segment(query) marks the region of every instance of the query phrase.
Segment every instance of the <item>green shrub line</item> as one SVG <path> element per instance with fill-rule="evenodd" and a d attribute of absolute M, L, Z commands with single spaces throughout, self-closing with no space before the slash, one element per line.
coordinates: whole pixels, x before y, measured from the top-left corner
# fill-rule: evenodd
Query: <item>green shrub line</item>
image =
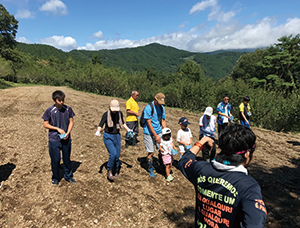
<path fill-rule="evenodd" d="M 243 80 L 234 81 L 233 79 L 226 79 L 226 89 L 223 84 L 217 85 L 210 87 L 213 91 L 210 92 L 214 95 L 204 98 L 191 96 L 190 99 L 194 99 L 194 102 L 191 102 L 192 107 L 188 105 L 189 102 L 182 101 L 189 95 L 185 95 L 184 98 L 178 96 L 175 98 L 180 100 L 176 103 L 184 105 L 172 106 L 173 98 L 171 97 L 173 93 L 165 87 L 160 89 L 158 88 L 152 92 L 148 88 L 149 94 L 145 94 L 143 88 L 139 88 L 140 94 L 139 102 L 143 102 L 145 104 L 152 101 L 157 92 L 163 92 L 166 96 L 166 106 L 172 108 L 180 109 L 201 115 L 206 107 L 209 106 L 213 107 L 215 115 L 217 113 L 216 108 L 217 104 L 221 101 L 223 93 L 230 93 L 230 102 L 233 108 L 232 112 L 237 122 L 239 111 L 239 105 L 246 94 L 251 98 L 250 103 L 252 112 L 251 121 L 252 126 L 258 126 L 270 130 L 288 132 L 300 132 L 299 119 L 299 109 L 298 105 L 299 99 L 299 92 L 292 92 L 287 98 L 284 94 L 280 94 L 276 92 L 269 92 L 258 88 L 254 89 L 249 87 Z M 125 86 L 121 92 L 119 87 L 115 87 L 117 90 L 99 91 L 95 91 L 95 88 L 106 88 L 101 85 L 96 84 L 90 91 L 88 87 L 84 87 L 88 84 L 77 84 L 76 87 L 71 84 L 60 84 L 55 84 L 55 86 L 67 86 L 70 88 L 80 91 L 101 95 L 126 99 L 130 96 L 131 92 L 135 87 L 130 88 Z M 12 83 L 1 79 L 0 84 L 2 89 L 15 86 L 33 86 L 34 84 L 30 83 L 26 84 Z M 47 85 L 54 86 L 51 83 L 47 84 L 39 83 L 38 85 Z M 196 106 L 197 101 L 202 102 L 200 106 Z"/>

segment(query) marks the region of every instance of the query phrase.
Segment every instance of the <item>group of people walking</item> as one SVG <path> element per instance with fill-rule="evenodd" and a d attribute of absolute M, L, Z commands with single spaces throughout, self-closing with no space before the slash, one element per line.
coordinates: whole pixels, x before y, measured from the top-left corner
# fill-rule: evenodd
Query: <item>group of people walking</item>
<path fill-rule="evenodd" d="M 188 126 L 189 122 L 186 117 L 181 117 L 178 122 L 180 126 L 176 139 L 179 149 L 179 167 L 183 174 L 195 187 L 196 192 L 195 227 L 263 227 L 267 214 L 258 183 L 251 177 L 247 175 L 247 167 L 251 163 L 256 146 L 256 137 L 250 128 L 250 118 L 251 113 L 249 104 L 250 98 L 246 96 L 243 102 L 239 107 L 241 124 L 227 124 L 233 120 L 229 100 L 229 95 L 225 94 L 222 101 L 217 107 L 218 117 L 213 116 L 213 107 L 207 107 L 199 121 L 199 141 L 192 145 L 192 134 Z M 138 145 L 139 123 L 143 128 L 144 145 L 147 152 L 147 160 L 149 176 L 154 178 L 153 160 L 155 148 L 159 151 L 159 155 L 165 167 L 167 181 L 171 181 L 175 178 L 171 174 L 173 155 L 177 154 L 177 149 L 173 141 L 170 130 L 167 126 L 164 104 L 165 104 L 165 95 L 161 93 L 156 94 L 153 101 L 146 106 L 141 114 L 139 111 L 139 107 L 136 101 L 139 95 L 138 91 L 134 90 L 126 104 L 126 122 L 124 122 L 123 114 L 120 110 L 120 103 L 116 100 L 112 100 L 108 110 L 103 114 L 95 135 L 99 137 L 104 130 L 103 140 L 109 154 L 107 166 L 107 178 L 111 181 L 119 177 L 121 142 L 120 129 L 124 128 L 131 137 L 126 137 L 125 147 Z M 51 95 L 55 104 L 48 108 L 43 116 L 45 128 L 49 129 L 49 152 L 51 160 L 52 176 L 52 184 L 57 186 L 59 178 L 60 149 L 62 152 L 65 172 L 64 179 L 71 183 L 77 183 L 73 178 L 70 160 L 71 140 L 70 133 L 73 127 L 73 119 L 75 115 L 72 109 L 64 104 L 65 94 L 61 91 L 56 91 Z M 221 151 L 216 157 L 216 123 L 218 123 L 218 144 Z M 196 156 L 200 150 L 203 154 L 203 160 L 197 161 Z"/>

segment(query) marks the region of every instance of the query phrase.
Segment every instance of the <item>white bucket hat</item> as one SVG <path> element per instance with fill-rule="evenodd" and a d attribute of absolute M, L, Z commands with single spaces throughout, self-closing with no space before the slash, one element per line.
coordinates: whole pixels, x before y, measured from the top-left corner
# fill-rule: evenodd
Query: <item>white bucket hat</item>
<path fill-rule="evenodd" d="M 171 132 L 172 131 L 168 128 L 163 128 L 162 131 L 162 135 L 170 134 Z"/>

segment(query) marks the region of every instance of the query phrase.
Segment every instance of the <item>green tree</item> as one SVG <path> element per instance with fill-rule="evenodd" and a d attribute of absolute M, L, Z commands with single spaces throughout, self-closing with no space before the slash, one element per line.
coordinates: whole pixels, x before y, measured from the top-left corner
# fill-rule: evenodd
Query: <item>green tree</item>
<path fill-rule="evenodd" d="M 290 83 L 295 90 L 296 86 L 296 81 L 294 77 L 294 73 L 292 71 L 292 66 L 299 62 L 300 54 L 300 36 L 299 34 L 294 37 L 290 36 L 284 36 L 278 39 L 279 43 L 275 44 L 275 46 L 265 50 L 269 53 L 264 58 L 261 65 L 265 68 L 269 68 L 272 74 L 277 75 L 281 80 L 282 78 L 282 83 Z M 287 84 L 282 84 L 285 85 Z"/>
<path fill-rule="evenodd" d="M 200 66 L 200 64 L 198 64 L 195 62 L 190 60 L 186 60 L 186 62 L 178 67 L 177 73 L 184 75 L 190 76 L 189 77 L 190 79 L 194 81 L 201 81 L 203 79 L 204 75 L 202 70 Z"/>
<path fill-rule="evenodd" d="M 259 62 L 263 60 L 264 52 L 263 50 L 259 49 L 256 50 L 256 51 L 252 53 L 248 53 L 243 55 L 238 59 L 236 67 L 234 67 L 230 75 L 233 79 L 237 80 L 239 78 L 244 79 L 242 80 L 248 81 L 252 78 L 257 77 L 255 78 L 261 79 L 265 78 L 265 75 L 264 68 L 258 65 Z"/>
<path fill-rule="evenodd" d="M 102 60 L 101 59 L 97 54 L 93 54 L 92 59 L 92 64 L 102 64 Z"/>
<path fill-rule="evenodd" d="M 7 79 L 11 76 L 9 75 L 13 75 L 14 71 L 13 73 L 12 65 L 11 61 L 7 61 L 4 59 L 0 57 L 0 79 L 2 78 Z"/>
<path fill-rule="evenodd" d="M 16 43 L 15 39 L 17 32 L 18 26 L 18 22 L 13 15 L 10 15 L 8 11 L 6 9 L 1 3 L 0 6 L 0 54 L 3 58 L 7 59 L 11 59 L 11 50 L 15 47 Z"/>

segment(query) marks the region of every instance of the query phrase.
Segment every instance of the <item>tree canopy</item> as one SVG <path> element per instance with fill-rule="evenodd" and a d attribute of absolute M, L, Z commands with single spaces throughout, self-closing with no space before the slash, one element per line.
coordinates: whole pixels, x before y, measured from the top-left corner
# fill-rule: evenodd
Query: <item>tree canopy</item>
<path fill-rule="evenodd" d="M 15 47 L 16 43 L 15 39 L 17 32 L 18 26 L 18 22 L 13 15 L 10 15 L 8 11 L 6 9 L 1 3 L 0 6 L 0 54 L 3 58 L 10 59 L 11 59 L 11 50 Z"/>

